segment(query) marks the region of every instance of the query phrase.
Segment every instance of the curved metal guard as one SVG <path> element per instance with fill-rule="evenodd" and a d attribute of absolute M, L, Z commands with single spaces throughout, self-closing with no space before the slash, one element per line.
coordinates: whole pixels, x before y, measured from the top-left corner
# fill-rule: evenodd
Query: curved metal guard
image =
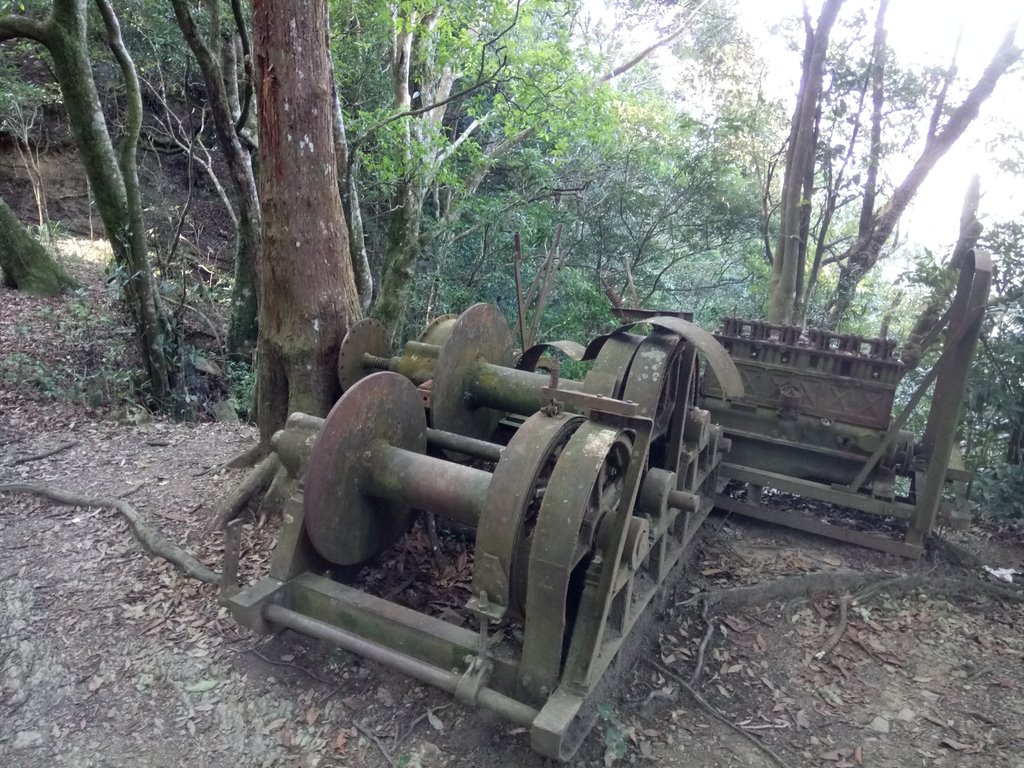
<path fill-rule="evenodd" d="M 567 340 L 537 343 L 524 351 L 517 361 L 515 367 L 521 370 L 534 371 L 542 357 L 550 351 L 556 351 L 575 361 L 580 361 L 587 350 L 580 344 Z"/>
<path fill-rule="evenodd" d="M 622 325 L 610 333 L 595 338 L 587 348 L 582 360 L 591 360 L 596 358 L 600 350 L 608 340 L 639 325 L 648 324 L 677 334 L 703 354 L 711 370 L 719 381 L 726 398 L 735 399 L 742 397 L 745 392 L 741 376 L 730 355 L 711 333 L 690 322 L 675 317 L 659 316 Z"/>

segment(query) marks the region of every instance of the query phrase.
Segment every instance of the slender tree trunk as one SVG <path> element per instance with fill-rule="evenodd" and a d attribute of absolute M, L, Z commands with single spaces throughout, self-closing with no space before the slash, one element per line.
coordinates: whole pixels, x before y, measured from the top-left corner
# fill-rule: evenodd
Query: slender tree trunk
<path fill-rule="evenodd" d="M 1007 449 L 1005 453 L 1005 459 L 1007 463 L 1014 465 L 1019 465 L 1024 464 L 1024 420 L 1018 415 L 1012 423 L 1011 431 L 1007 443 Z"/>
<path fill-rule="evenodd" d="M 76 286 L 75 282 L 43 246 L 31 235 L 4 201 L 0 198 L 0 265 L 6 286 L 34 295 L 47 296 L 59 295 L 66 288 Z"/>
<path fill-rule="evenodd" d="M 339 345 L 349 325 L 361 316 L 349 252 L 348 235 L 338 189 L 331 109 L 331 85 L 325 39 L 325 9 L 323 3 L 294 4 L 288 0 L 253 0 L 254 63 L 259 124 L 260 197 L 262 204 L 262 232 L 259 263 L 260 311 L 257 386 L 257 419 L 264 442 L 283 425 L 289 413 L 298 411 L 324 416 L 340 393 L 336 370 Z"/>
<path fill-rule="evenodd" d="M 944 291 L 933 289 L 933 293 L 929 298 L 910 333 L 901 354 L 901 362 L 909 369 L 915 368 L 928 349 L 922 345 L 934 327 L 939 321 L 948 298 Z M 980 177 L 976 175 L 972 179 L 966 192 L 961 214 L 959 236 L 948 266 L 953 269 L 959 269 L 964 258 L 976 247 L 983 228 L 977 216 L 980 204 Z"/>
<path fill-rule="evenodd" d="M 214 28 L 208 41 L 199 32 L 185 0 L 171 0 L 177 22 L 187 43 L 195 55 L 202 73 L 219 143 L 229 168 L 238 216 L 233 291 L 227 346 L 227 350 L 232 359 L 250 361 L 257 337 L 258 289 L 255 268 L 255 255 L 259 247 L 260 211 L 257 189 L 250 154 L 239 139 L 236 129 L 231 86 L 227 79 L 234 79 L 234 71 L 225 71 L 217 51 L 220 43 Z M 237 102 L 237 86 L 233 95 Z"/>
<path fill-rule="evenodd" d="M 360 164 L 358 154 L 350 152 L 341 102 L 336 83 L 328 36 L 327 43 L 332 91 L 332 121 L 339 190 L 349 233 L 349 245 L 356 286 L 362 311 L 368 311 L 373 300 L 373 279 L 366 247 L 358 191 L 358 172 Z"/>
<path fill-rule="evenodd" d="M 808 30 L 802 82 L 791 130 L 787 154 L 780 212 L 781 217 L 779 238 L 773 262 L 768 318 L 770 322 L 788 324 L 793 320 L 807 244 L 803 223 L 809 214 L 810 197 L 806 195 L 808 174 L 813 174 L 815 159 L 815 116 L 818 111 L 824 73 L 824 65 L 831 31 L 843 0 L 826 0 L 816 27 Z"/>
<path fill-rule="evenodd" d="M 109 135 L 92 73 L 87 37 L 88 3 L 84 0 L 54 0 L 49 18 L 41 22 L 22 16 L 0 16 L 0 40 L 23 37 L 35 40 L 46 47 L 53 61 L 53 69 L 83 164 L 118 265 L 124 275 L 124 290 L 138 329 L 142 355 L 149 377 L 152 395 L 158 403 L 166 404 L 171 393 L 172 370 L 167 351 L 171 343 L 167 321 L 149 264 L 134 162 L 135 145 L 141 120 L 141 101 L 134 67 L 122 43 L 116 17 L 105 0 L 96 0 L 107 31 L 108 42 L 125 78 L 128 108 L 126 130 L 119 159 Z"/>

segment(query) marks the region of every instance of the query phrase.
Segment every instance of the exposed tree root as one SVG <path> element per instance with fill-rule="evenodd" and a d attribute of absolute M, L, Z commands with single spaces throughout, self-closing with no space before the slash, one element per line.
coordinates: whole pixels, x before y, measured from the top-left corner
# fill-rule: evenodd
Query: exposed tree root
<path fill-rule="evenodd" d="M 201 476 L 209 474 L 215 474 L 227 469 L 243 469 L 253 467 L 268 454 L 269 448 L 261 442 L 259 442 L 224 463 L 212 466 L 195 473 L 195 476 Z"/>
<path fill-rule="evenodd" d="M 832 652 L 842 639 L 846 631 L 848 624 L 848 611 L 851 600 L 850 595 L 844 595 L 841 599 L 839 605 L 839 619 L 836 627 L 826 643 L 820 651 L 815 654 L 815 659 L 822 659 Z"/>
<path fill-rule="evenodd" d="M 63 443 L 53 448 L 37 453 L 18 458 L 11 462 L 11 466 L 27 463 L 47 458 L 77 446 L 81 443 L 77 441 Z"/>
<path fill-rule="evenodd" d="M 253 467 L 257 465 L 268 453 L 268 448 L 263 442 L 259 442 L 236 456 L 221 466 L 224 469 L 237 469 Z"/>
<path fill-rule="evenodd" d="M 184 575 L 208 583 L 219 584 L 220 576 L 202 564 L 186 551 L 166 538 L 147 524 L 136 510 L 123 500 L 103 497 L 90 497 L 77 494 L 43 485 L 26 483 L 0 484 L 0 493 L 27 493 L 42 496 L 63 505 L 106 508 L 114 509 L 128 522 L 135 536 L 146 551 L 152 555 L 160 557 L 170 562 Z"/>
<path fill-rule="evenodd" d="M 782 768 L 788 768 L 788 764 L 776 753 L 753 735 L 735 725 L 730 719 L 712 705 L 693 687 L 677 674 L 650 658 L 646 658 L 647 662 L 661 674 L 677 683 L 682 688 L 688 692 L 692 699 L 710 715 L 724 724 L 751 743 L 768 756 L 774 764 Z"/>
<path fill-rule="evenodd" d="M 257 514 L 258 525 L 262 526 L 271 517 L 280 515 L 284 507 L 285 502 L 292 491 L 294 480 L 278 459 L 276 469 L 273 475 L 273 479 L 266 493 L 260 502 Z M 276 457 L 276 453 L 271 455 Z"/>
<path fill-rule="evenodd" d="M 951 541 L 933 532 L 929 542 L 935 553 L 940 553 L 955 565 L 969 569 L 979 569 L 985 564 L 983 560 L 962 545 Z"/>
<path fill-rule="evenodd" d="M 1024 602 L 1024 590 L 985 581 L 967 574 L 937 577 L 933 573 L 899 574 L 845 570 L 818 572 L 787 577 L 752 586 L 706 592 L 697 596 L 708 604 L 710 609 L 726 610 L 764 604 L 782 599 L 829 593 L 853 593 L 851 604 L 856 605 L 881 592 L 903 594 L 918 588 L 925 588 L 931 592 L 953 596 L 969 596 L 979 594 L 998 599 Z"/>
<path fill-rule="evenodd" d="M 726 610 L 745 607 L 756 604 L 764 604 L 780 600 L 817 594 L 838 593 L 848 592 L 862 588 L 869 584 L 892 578 L 893 574 L 847 570 L 817 572 L 786 577 L 750 586 L 704 592 L 696 596 L 704 600 L 710 609 Z"/>
<path fill-rule="evenodd" d="M 690 681 L 690 686 L 696 686 L 702 673 L 707 648 L 714 633 L 716 625 L 715 620 L 709 616 L 709 606 L 707 602 L 703 603 L 702 616 L 706 629 L 698 648 L 698 653 L 693 672 Z"/>
<path fill-rule="evenodd" d="M 380 752 L 382 756 L 388 765 L 394 768 L 397 764 L 389 751 L 378 737 L 366 726 L 357 720 L 353 719 L 352 724 L 361 735 L 373 742 Z"/>
<path fill-rule="evenodd" d="M 260 460 L 256 465 L 245 477 L 240 485 L 221 506 L 211 522 L 210 528 L 214 530 L 222 529 L 239 514 L 249 501 L 266 490 L 271 483 L 280 465 L 276 454 L 269 454 Z"/>

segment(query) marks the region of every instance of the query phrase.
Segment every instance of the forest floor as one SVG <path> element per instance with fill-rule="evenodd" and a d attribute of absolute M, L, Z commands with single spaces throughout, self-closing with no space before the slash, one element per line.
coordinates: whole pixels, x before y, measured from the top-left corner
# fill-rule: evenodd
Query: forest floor
<path fill-rule="evenodd" d="M 289 632 L 263 638 L 237 625 L 218 603 L 215 587 L 185 578 L 166 561 L 146 555 L 121 517 L 113 510 L 62 506 L 25 494 L 0 494 L 0 765 L 21 768 L 64 766 L 541 766 L 550 764 L 530 752 L 527 733 L 374 664 Z M 641 650 L 573 765 L 738 766 L 1000 766 L 1024 768 L 1024 603 L 928 586 L 901 593 L 801 595 L 739 607 L 715 615 L 696 690 L 729 724 L 711 715 L 672 676 L 689 681 L 707 628 L 690 594 L 825 573 L 926 574 L 945 585 L 965 574 L 940 556 L 914 563 L 785 530 L 712 516 L 690 562 L 690 573 L 651 632 L 633 640 Z M 105 405 L 124 381 L 108 367 L 132 362 L 132 342 L 96 263 L 68 257 L 84 289 L 60 299 L 34 299 L 0 288 L 0 483 L 35 482 L 89 496 L 123 497 L 153 526 L 210 567 L 218 569 L 223 538 L 207 528 L 214 508 L 242 476 L 217 467 L 254 443 L 252 426 L 217 423 L 172 423 L 132 407 Z M 994 566 L 1024 568 L 1024 537 L 1019 529 L 987 522 L 953 538 Z M 275 528 L 248 521 L 243 531 L 243 578 L 250 579 L 265 567 L 273 547 Z M 779 764 L 750 738 L 776 753 Z"/>

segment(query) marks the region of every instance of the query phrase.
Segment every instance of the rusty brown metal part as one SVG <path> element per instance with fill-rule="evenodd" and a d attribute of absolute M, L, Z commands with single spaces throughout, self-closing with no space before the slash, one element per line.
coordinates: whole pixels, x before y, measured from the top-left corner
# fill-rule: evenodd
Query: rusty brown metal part
<path fill-rule="evenodd" d="M 575 342 L 566 340 L 538 343 L 525 350 L 516 362 L 516 368 L 528 371 L 534 371 L 543 357 L 551 352 L 558 352 L 575 361 L 581 360 L 586 351 L 585 347 Z"/>
<path fill-rule="evenodd" d="M 361 491 L 374 450 L 380 444 L 422 453 L 426 448 L 426 419 L 415 386 L 398 374 L 378 373 L 358 381 L 342 396 L 329 413 L 308 461 L 305 477 L 304 507 L 309 538 L 319 553 L 330 562 L 345 565 L 363 562 L 393 542 L 411 524 L 412 514 L 409 504 L 373 499 Z"/>
<path fill-rule="evenodd" d="M 462 313 L 451 329 L 445 342 L 441 347 L 434 369 L 431 420 L 435 428 L 483 439 L 489 438 L 503 415 L 499 410 L 478 406 L 466 388 L 467 380 L 480 364 L 492 364 L 511 368 L 513 356 L 513 340 L 506 321 L 494 305 L 477 304 Z"/>
<path fill-rule="evenodd" d="M 716 503 L 724 509 L 914 558 L 939 517 L 956 524 L 962 520 L 963 473 L 949 469 L 969 367 L 977 344 L 990 285 L 992 264 L 988 254 L 978 251 L 963 260 L 953 303 L 943 317 L 947 324 L 942 354 L 934 367 L 927 372 L 898 416 L 891 413 L 897 386 L 905 370 L 892 341 L 727 318 L 717 336 L 733 356 L 747 386 L 747 395 L 738 402 L 726 403 L 714 375 L 706 375 L 701 386 L 703 404 L 733 444 L 729 464 L 722 467 L 723 477 L 746 483 L 752 492 L 744 502 L 720 495 Z M 759 497 L 763 486 L 908 521 L 904 541 L 853 532 L 790 512 L 765 507 Z M 903 429 L 909 416 L 935 384 L 926 430 L 919 443 Z M 942 501 L 946 489 L 958 499 L 951 505 Z M 897 478 L 902 478 L 909 491 L 897 491 Z"/>
<path fill-rule="evenodd" d="M 623 494 L 625 475 L 629 465 L 631 443 L 620 430 L 592 422 L 582 426 L 573 434 L 552 474 L 545 499 L 541 506 L 530 552 L 529 579 L 525 611 L 526 617 L 520 680 L 522 693 L 534 701 L 542 701 L 556 688 L 561 668 L 564 638 L 575 617 L 577 606 L 570 592 L 571 581 L 581 581 L 590 565 L 596 548 L 596 532 L 605 516 L 617 508 Z"/>
<path fill-rule="evenodd" d="M 367 318 L 351 326 L 342 341 L 338 358 L 338 377 L 343 393 L 364 377 L 379 369 L 367 365 L 366 355 L 384 359 L 389 353 L 389 344 L 386 329 L 378 320 Z"/>
<path fill-rule="evenodd" d="M 489 599 L 488 615 L 495 619 L 503 618 L 507 610 L 521 618 L 525 600 L 526 540 L 535 523 L 538 510 L 547 490 L 547 482 L 559 454 L 572 434 L 585 421 L 582 417 L 563 413 L 552 417 L 536 413 L 522 425 L 505 448 L 493 474 L 486 505 L 486 512 L 481 518 L 476 534 L 473 589 L 475 595 L 485 592 Z"/>
<path fill-rule="evenodd" d="M 583 360 L 595 359 L 604 345 L 609 341 L 635 327 L 649 324 L 676 334 L 701 352 L 726 398 L 738 398 L 744 395 L 744 387 L 742 379 L 734 361 L 714 335 L 692 323 L 677 317 L 659 315 L 623 325 L 611 333 L 598 337 L 589 344 Z"/>

